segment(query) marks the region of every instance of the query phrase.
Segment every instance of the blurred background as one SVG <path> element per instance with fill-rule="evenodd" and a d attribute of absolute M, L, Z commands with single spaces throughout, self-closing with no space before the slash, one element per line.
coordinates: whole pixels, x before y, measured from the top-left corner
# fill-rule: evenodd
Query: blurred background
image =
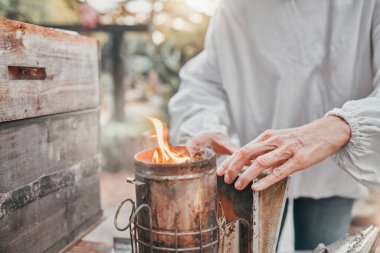
<path fill-rule="evenodd" d="M 33 1 L 21 0 L 0 0 L 0 16 L 15 20 L 56 28 L 75 31 L 99 39 L 101 51 L 101 115 L 102 135 L 103 169 L 107 171 L 117 172 L 131 166 L 129 157 L 144 144 L 149 126 L 145 117 L 154 115 L 167 121 L 167 103 L 170 97 L 177 91 L 179 84 L 178 71 L 183 64 L 202 50 L 204 37 L 208 23 L 216 4 L 216 0 L 158 1 L 138 0 L 133 1 L 107 0 L 89 0 L 85 2 L 74 0 L 37 0 Z"/>
<path fill-rule="evenodd" d="M 113 216 L 117 206 L 123 199 L 134 196 L 134 187 L 125 182 L 126 177 L 133 176 L 133 155 L 138 151 L 145 148 L 149 141 L 149 136 L 152 132 L 150 124 L 146 120 L 146 116 L 155 116 L 168 121 L 167 104 L 169 99 L 178 89 L 180 82 L 178 75 L 179 70 L 184 63 L 202 50 L 207 26 L 217 4 L 218 0 L 89 0 L 85 1 L 71 0 L 0 0 L 0 17 L 66 30 L 75 31 L 83 35 L 94 37 L 99 40 L 101 53 L 101 73 L 100 77 L 101 93 L 101 147 L 102 153 L 101 198 L 105 221 L 87 236 L 86 240 L 102 241 L 111 244 L 113 236 L 123 236 L 127 234 L 116 232 L 113 226 Z M 380 198 L 373 194 L 368 199 L 359 201 L 355 204 L 352 230 L 370 223 L 380 226 Z M 291 250 L 292 241 L 291 228 L 288 222 L 287 228 L 289 232 L 281 242 L 281 249 Z"/>

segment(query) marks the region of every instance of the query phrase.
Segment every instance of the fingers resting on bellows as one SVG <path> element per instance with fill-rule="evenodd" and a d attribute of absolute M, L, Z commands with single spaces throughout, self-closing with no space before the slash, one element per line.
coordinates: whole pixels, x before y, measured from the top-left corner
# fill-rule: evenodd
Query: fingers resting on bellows
<path fill-rule="evenodd" d="M 288 136 L 281 134 L 276 130 L 268 130 L 257 138 L 240 149 L 222 163 L 219 167 L 216 173 L 220 176 L 224 176 L 224 181 L 229 184 L 233 183 L 245 166 L 250 166 L 248 169 L 241 173 L 241 174 L 235 183 L 235 189 L 242 190 L 251 182 L 266 170 L 271 171 L 271 173 L 258 181 L 252 187 L 253 190 L 259 191 L 264 189 L 286 177 L 300 169 L 299 167 L 306 166 L 302 162 L 302 157 L 298 153 L 298 142 L 294 142 L 294 138 L 284 138 Z"/>
<path fill-rule="evenodd" d="M 251 186 L 252 190 L 256 191 L 260 191 L 264 190 L 274 184 L 287 177 L 298 169 L 295 159 L 291 158 L 286 162 L 278 167 L 273 169 L 271 173 L 256 182 Z"/>
<path fill-rule="evenodd" d="M 257 157 L 249 168 L 241 174 L 235 184 L 235 188 L 239 190 L 243 189 L 254 179 L 258 177 L 264 170 L 276 167 L 291 157 L 291 154 L 282 149 L 277 149 Z"/>
<path fill-rule="evenodd" d="M 249 166 L 251 163 L 251 161 L 261 154 L 274 149 L 272 146 L 265 142 L 272 134 L 272 130 L 268 130 L 260 135 L 255 139 L 240 149 L 222 163 L 217 170 L 217 175 L 221 176 L 225 175 L 228 170 L 236 169 L 238 171 L 233 173 L 235 176 L 230 180 L 226 180 L 233 182 L 233 181 L 244 166 Z M 227 179 L 230 179 L 233 175 L 227 175 Z M 238 161 L 237 165 L 234 163 Z M 232 167 L 229 166 L 232 165 Z"/>
<path fill-rule="evenodd" d="M 265 142 L 258 142 L 260 143 L 251 142 L 243 147 L 232 155 L 232 156 L 225 160 L 220 166 L 217 171 L 218 176 L 224 176 L 225 182 L 229 184 L 233 182 L 236 178 L 238 174 L 246 164 L 248 164 L 250 161 L 263 154 L 274 149 L 274 146 L 269 145 Z"/>

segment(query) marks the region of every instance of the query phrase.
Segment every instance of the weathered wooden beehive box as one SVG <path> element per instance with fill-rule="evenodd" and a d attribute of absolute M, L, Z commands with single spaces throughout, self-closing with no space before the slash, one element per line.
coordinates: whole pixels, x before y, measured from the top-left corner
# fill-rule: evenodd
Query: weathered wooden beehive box
<path fill-rule="evenodd" d="M 99 124 L 98 105 L 99 101 L 98 64 L 98 43 L 92 39 L 23 23 L 0 19 L 0 253 L 25 253 L 58 252 L 82 234 L 100 218 L 101 212 L 99 200 Z"/>

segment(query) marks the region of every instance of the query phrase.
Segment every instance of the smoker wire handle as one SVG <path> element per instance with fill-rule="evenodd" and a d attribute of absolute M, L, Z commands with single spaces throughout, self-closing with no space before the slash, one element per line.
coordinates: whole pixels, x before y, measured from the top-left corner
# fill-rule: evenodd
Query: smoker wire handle
<path fill-rule="evenodd" d="M 131 227 L 132 222 L 131 221 L 132 216 L 135 212 L 135 202 L 131 199 L 125 199 L 125 200 L 121 202 L 121 203 L 117 209 L 117 210 L 114 217 L 114 225 L 116 229 L 120 231 L 124 231 Z M 124 205 L 124 204 L 128 202 L 131 203 L 132 207 L 132 209 L 131 216 L 130 216 L 128 224 L 125 227 L 121 228 L 119 227 L 117 222 L 119 214 L 119 213 L 121 209 Z"/>
<path fill-rule="evenodd" d="M 151 207 L 147 204 L 142 204 L 136 209 L 135 209 L 130 218 L 130 226 L 133 222 L 133 224 L 137 224 L 137 216 L 140 211 L 145 208 L 148 209 L 149 217 L 149 231 L 150 231 L 149 235 L 150 239 L 149 238 L 150 244 L 149 243 L 150 252 L 153 253 L 153 242 L 152 223 L 153 225 L 152 216 L 152 212 Z M 136 238 L 132 238 L 135 240 L 136 240 Z"/>

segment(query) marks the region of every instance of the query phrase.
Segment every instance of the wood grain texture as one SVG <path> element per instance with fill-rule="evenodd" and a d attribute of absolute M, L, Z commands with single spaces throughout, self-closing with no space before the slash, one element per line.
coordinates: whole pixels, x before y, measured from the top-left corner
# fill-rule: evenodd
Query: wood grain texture
<path fill-rule="evenodd" d="M 97 221 L 101 216 L 101 212 L 99 200 L 99 184 L 98 180 L 99 164 L 98 157 L 94 157 L 78 164 L 69 169 L 71 171 L 73 179 L 71 184 L 56 190 L 42 197 L 38 197 L 33 201 L 24 207 L 16 209 L 0 218 L 0 252 L 4 253 L 39 252 L 57 252 L 70 242 L 77 238 L 78 235 Z M 4 199 L 3 195 L 0 199 Z"/>
<path fill-rule="evenodd" d="M 32 202 L 57 191 L 63 188 L 75 185 L 80 179 L 84 185 L 80 187 L 84 190 L 89 190 L 85 188 L 87 181 L 82 179 L 98 174 L 97 168 L 99 167 L 99 158 L 97 157 L 91 159 L 87 159 L 69 168 L 61 170 L 53 174 L 45 175 L 30 183 L 6 193 L 0 193 L 0 219 L 16 210 L 25 206 Z M 82 199 L 75 199 L 76 192 L 73 192 L 71 200 L 73 203 Z M 91 191 L 94 189 L 88 189 Z"/>
<path fill-rule="evenodd" d="M 98 44 L 96 40 L 81 36 L 68 34 L 63 32 L 28 24 L 8 20 L 0 18 L 0 55 L 1 59 L 0 70 L 0 122 L 9 121 L 59 113 L 79 110 L 97 107 L 99 102 L 99 67 Z"/>
<path fill-rule="evenodd" d="M 58 252 L 96 222 L 101 215 L 99 192 L 99 85 L 98 81 L 99 69 L 98 42 L 95 40 L 33 25 L 8 20 L 0 18 L 0 198 L 0 253 L 48 252 Z"/>
<path fill-rule="evenodd" d="M 89 157 L 91 157 L 99 153 L 99 118 L 97 110 L 86 110 L 86 111 L 70 113 L 2 123 L 0 125 L 0 193 L 6 193 L 10 191 L 26 185 L 42 177 L 72 166 Z"/>

